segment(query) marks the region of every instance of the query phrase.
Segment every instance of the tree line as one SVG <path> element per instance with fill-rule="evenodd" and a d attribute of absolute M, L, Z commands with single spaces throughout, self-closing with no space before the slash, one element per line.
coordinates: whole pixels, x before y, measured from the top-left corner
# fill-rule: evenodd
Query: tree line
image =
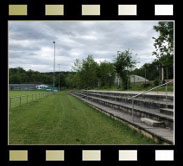
<path fill-rule="evenodd" d="M 55 75 L 55 86 L 58 87 L 58 86 L 68 88 L 86 88 L 107 87 L 111 87 L 114 85 L 114 81 L 117 74 L 123 79 L 124 90 L 126 87 L 126 81 L 127 66 L 132 67 L 132 63 L 131 58 L 131 54 L 128 49 L 128 51 L 121 52 L 115 60 L 114 63 L 109 62 L 105 61 L 100 63 L 97 63 L 94 59 L 92 55 L 88 55 L 88 57 L 87 58 L 82 60 L 76 59 L 73 66 L 73 72 L 65 72 L 67 73 L 60 72 L 56 72 Z M 16 68 L 10 68 L 9 71 L 9 83 L 12 84 L 34 83 L 50 84 L 51 86 L 53 83 L 53 74 L 52 72 L 48 73 L 42 73 L 37 71 L 29 70 L 27 71 L 20 67 Z M 124 66 L 121 69 L 120 66 Z"/>
<path fill-rule="evenodd" d="M 137 75 L 145 77 L 150 80 L 156 80 L 161 83 L 163 83 L 165 79 L 173 79 L 173 63 L 174 51 L 174 47 L 173 28 L 173 22 L 159 22 L 158 25 L 153 27 L 154 30 L 159 33 L 159 36 L 157 38 L 153 37 L 155 50 L 152 54 L 156 56 L 156 59 L 151 63 L 145 63 L 141 68 L 137 69 L 135 69 L 132 73 Z"/>
<path fill-rule="evenodd" d="M 37 71 L 29 70 L 27 71 L 20 67 L 16 67 L 18 68 L 10 68 L 9 71 L 9 84 L 28 84 L 33 83 L 44 84 L 53 85 L 53 74 L 52 72 L 48 73 L 42 73 Z M 59 87 L 59 82 L 62 83 L 62 86 L 66 86 L 65 79 L 65 78 L 69 73 L 73 73 L 71 72 L 55 72 L 55 86 Z"/>
<path fill-rule="evenodd" d="M 129 81 L 129 75 L 133 74 L 138 75 L 144 77 L 149 80 L 158 80 L 158 84 L 166 79 L 173 79 L 173 57 L 174 53 L 173 46 L 173 22 L 159 22 L 158 25 L 153 27 L 155 31 L 159 32 L 159 36 L 156 38 L 153 37 L 155 50 L 152 54 L 156 56 L 156 59 L 151 63 L 146 63 L 140 68 L 135 68 L 136 62 L 133 58 L 133 54 L 129 49 L 119 53 L 117 57 L 111 62 L 103 61 L 105 62 L 97 63 L 91 54 L 87 58 L 82 60 L 76 59 L 74 63 L 72 72 L 55 72 L 55 86 L 59 87 L 57 86 L 68 88 L 83 88 L 110 87 L 114 86 L 114 80 L 119 77 L 122 81 L 122 88 L 127 90 Z M 53 84 L 53 73 L 41 73 L 37 71 L 30 70 L 26 71 L 22 68 L 18 67 L 19 68 L 10 68 L 9 73 L 9 83 L 11 84 L 34 83 Z"/>

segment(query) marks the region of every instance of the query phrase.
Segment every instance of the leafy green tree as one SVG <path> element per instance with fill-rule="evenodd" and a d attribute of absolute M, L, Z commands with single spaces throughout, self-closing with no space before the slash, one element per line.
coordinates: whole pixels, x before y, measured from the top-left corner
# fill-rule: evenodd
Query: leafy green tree
<path fill-rule="evenodd" d="M 9 71 L 9 82 L 12 83 L 17 84 L 26 82 L 27 78 L 26 76 L 26 72 L 23 68 L 19 67 L 11 69 Z"/>
<path fill-rule="evenodd" d="M 156 51 L 153 52 L 154 55 L 158 58 L 160 65 L 166 67 L 166 74 L 167 80 L 169 77 L 169 72 L 171 73 L 170 76 L 173 72 L 173 53 L 174 55 L 173 50 L 173 22 L 159 22 L 157 26 L 154 26 L 154 30 L 157 32 L 159 32 L 159 36 L 157 38 L 153 37 L 154 41 L 155 39 L 154 46 Z"/>
<path fill-rule="evenodd" d="M 20 84 L 21 82 L 21 78 L 19 74 L 16 73 L 12 75 L 9 77 L 9 83 L 14 84 Z"/>
<path fill-rule="evenodd" d="M 100 82 L 100 86 L 103 87 L 111 87 L 113 85 L 115 77 L 115 72 L 114 65 L 111 63 L 104 61 L 105 62 L 101 62 L 98 69 L 97 75 Z"/>
<path fill-rule="evenodd" d="M 99 66 L 98 65 L 94 60 L 92 55 L 88 55 L 88 57 L 87 58 L 82 60 L 82 62 L 77 59 L 76 60 L 74 63 L 73 69 L 76 73 L 73 76 L 72 80 L 74 87 L 81 88 L 92 88 L 97 86 L 98 84 L 98 79 L 97 74 Z M 69 82 L 68 79 L 67 77 L 67 82 Z M 70 83 L 71 85 L 71 82 Z"/>
<path fill-rule="evenodd" d="M 151 63 L 145 63 L 142 67 L 134 69 L 134 70 L 129 73 L 132 74 L 140 76 L 145 77 L 146 74 L 146 79 L 150 80 L 154 80 L 159 78 L 159 63 L 157 59 L 156 59 Z"/>
<path fill-rule="evenodd" d="M 65 83 L 65 77 L 66 77 L 63 73 L 60 73 L 56 74 L 56 79 L 55 84 L 57 88 L 58 86 L 59 90 L 60 88 L 64 88 L 66 86 Z"/>
<path fill-rule="evenodd" d="M 134 67 L 135 61 L 132 60 L 132 52 L 131 54 L 130 50 L 125 50 L 127 51 L 121 52 L 120 53 L 116 59 L 114 64 L 116 72 L 118 73 L 122 80 L 122 87 L 125 89 L 127 89 L 128 85 L 128 75 L 129 69 Z"/>
<path fill-rule="evenodd" d="M 76 73 L 72 75 L 73 86 L 79 88 L 83 87 L 83 83 L 84 84 L 81 79 L 81 74 L 82 66 L 82 62 L 78 59 L 76 59 L 73 66 L 72 65 L 72 70 Z"/>
<path fill-rule="evenodd" d="M 75 77 L 76 73 L 70 73 L 66 76 L 65 81 L 67 89 L 68 88 L 76 88 L 77 86 L 76 82 L 74 80 L 74 75 Z"/>
<path fill-rule="evenodd" d="M 81 84 L 83 88 L 92 88 L 97 86 L 98 84 L 98 80 L 97 75 L 98 65 L 94 60 L 92 55 L 88 55 L 88 56 L 85 61 L 84 59 L 82 62 L 82 67 L 80 71 Z"/>

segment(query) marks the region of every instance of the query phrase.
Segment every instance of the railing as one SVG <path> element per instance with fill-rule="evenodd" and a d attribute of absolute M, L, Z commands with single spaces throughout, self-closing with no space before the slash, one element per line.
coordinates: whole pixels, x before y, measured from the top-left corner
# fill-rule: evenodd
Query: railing
<path fill-rule="evenodd" d="M 24 103 L 24 104 L 29 102 L 32 101 L 30 102 L 36 101 L 41 98 L 45 97 L 53 93 L 54 92 L 47 92 L 43 93 L 44 92 L 40 93 L 37 93 L 25 95 L 17 96 L 13 97 L 9 97 L 9 110 L 11 110 L 13 102 L 13 99 L 16 103 L 14 103 L 15 106 L 13 107 L 20 106 Z M 30 98 L 31 96 L 31 100 Z M 17 102 L 16 101 L 17 98 Z"/>
<path fill-rule="evenodd" d="M 166 108 L 167 106 L 167 95 L 168 97 L 167 92 L 167 84 L 171 83 L 172 82 L 174 81 L 172 80 L 168 82 L 157 86 L 146 91 L 140 93 L 129 98 L 128 99 L 128 100 L 132 100 L 132 118 L 134 122 L 134 98 L 135 98 L 142 95 L 147 93 L 151 91 L 159 88 L 165 86 L 166 96 Z"/>

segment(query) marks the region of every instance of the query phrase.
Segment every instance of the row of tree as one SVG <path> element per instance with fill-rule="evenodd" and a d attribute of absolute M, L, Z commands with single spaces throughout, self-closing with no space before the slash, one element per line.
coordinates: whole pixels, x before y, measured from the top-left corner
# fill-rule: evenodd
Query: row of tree
<path fill-rule="evenodd" d="M 142 67 L 131 72 L 133 74 L 134 74 L 145 77 L 150 80 L 160 80 L 160 82 L 164 82 L 164 79 L 172 79 L 173 77 L 173 58 L 174 54 L 173 31 L 173 22 L 159 22 L 158 25 L 153 27 L 155 31 L 159 33 L 159 35 L 157 38 L 153 37 L 155 50 L 153 53 L 153 55 L 155 55 L 157 59 L 156 59 L 151 63 L 145 63 Z"/>
<path fill-rule="evenodd" d="M 48 73 L 42 73 L 37 71 L 29 70 L 27 71 L 20 67 L 16 67 L 18 68 L 10 68 L 9 71 L 9 83 L 12 84 L 18 84 L 35 83 L 46 84 L 53 85 L 53 74 L 52 72 Z M 66 76 L 70 73 L 73 73 L 71 72 L 56 72 L 55 75 L 56 79 L 55 80 L 55 86 L 59 87 L 59 83 L 63 85 L 61 86 L 66 86 L 65 81 Z"/>
<path fill-rule="evenodd" d="M 156 59 L 151 63 L 145 63 L 142 67 L 134 69 L 134 70 L 129 73 L 131 74 L 138 75 L 143 77 L 149 80 L 159 80 L 161 83 L 162 78 L 161 73 L 162 75 L 162 67 L 160 61 L 157 59 Z M 173 59 L 170 61 L 172 61 L 171 65 L 165 68 L 164 71 L 165 79 L 173 79 Z"/>
<path fill-rule="evenodd" d="M 85 88 L 106 87 L 113 87 L 115 78 L 120 77 L 122 81 L 122 87 L 126 90 L 128 86 L 129 74 L 129 70 L 133 68 L 136 62 L 132 60 L 132 54 L 129 49 L 125 51 L 119 53 L 116 59 L 115 58 L 113 63 L 111 63 L 106 61 L 99 63 L 98 63 L 94 60 L 92 55 L 89 55 L 85 60 L 84 58 L 81 62 L 78 58 L 74 64 L 73 69 L 75 72 L 75 74 L 69 75 L 70 76 L 66 79 L 67 85 L 72 88 Z"/>
<path fill-rule="evenodd" d="M 66 80 L 67 84 L 71 87 L 80 88 L 85 88 L 104 87 L 111 87 L 114 83 L 115 76 L 115 72 L 114 65 L 111 63 L 104 61 L 99 64 L 96 62 L 94 60 L 92 55 L 89 55 L 85 60 L 84 58 L 81 62 L 79 59 L 76 60 L 74 64 L 73 69 L 75 72 L 75 74 L 70 74 L 68 78 L 66 78 Z"/>
<path fill-rule="evenodd" d="M 127 51 L 121 52 L 118 56 L 114 61 L 114 63 L 111 63 L 106 61 L 99 63 L 98 63 L 94 60 L 92 55 L 88 55 L 88 56 L 85 60 L 84 58 L 81 62 L 78 58 L 74 63 L 73 68 L 73 72 L 69 72 L 65 73 L 61 72 L 56 72 L 55 75 L 55 86 L 59 87 L 57 86 L 68 88 L 84 88 L 107 87 L 112 87 L 114 84 L 115 76 L 119 75 L 123 81 L 123 86 L 125 90 L 127 86 L 127 76 L 129 68 L 133 67 L 134 62 L 130 59 L 132 59 L 131 53 L 132 54 L 128 49 Z M 9 83 L 12 84 L 35 83 L 49 84 L 52 85 L 53 83 L 53 73 L 41 73 L 37 71 L 34 71 L 30 70 L 26 71 L 22 68 L 18 67 L 19 68 L 10 68 L 9 73 Z"/>
<path fill-rule="evenodd" d="M 81 62 L 78 58 L 74 63 L 73 68 L 73 72 L 57 72 L 55 75 L 55 86 L 59 86 L 69 88 L 85 88 L 106 87 L 110 87 L 114 85 L 114 81 L 116 76 L 121 78 L 122 84 L 123 89 L 127 89 L 129 81 L 129 74 L 134 74 L 147 78 L 145 79 L 163 81 L 165 74 L 167 79 L 173 79 L 173 54 L 174 56 L 173 47 L 173 22 L 159 22 L 158 26 L 154 26 L 155 31 L 159 32 L 159 36 L 156 38 L 153 37 L 155 50 L 152 54 L 156 56 L 156 59 L 151 63 L 146 63 L 139 69 L 135 68 L 136 63 L 133 59 L 132 51 L 127 50 L 120 52 L 114 62 L 112 63 L 106 61 L 98 63 L 94 60 L 92 55 L 89 55 L 85 60 L 84 58 Z M 35 71 L 30 70 L 26 71 L 21 68 L 11 68 L 9 71 L 9 83 L 34 83 L 53 84 L 53 73 L 42 73 Z"/>

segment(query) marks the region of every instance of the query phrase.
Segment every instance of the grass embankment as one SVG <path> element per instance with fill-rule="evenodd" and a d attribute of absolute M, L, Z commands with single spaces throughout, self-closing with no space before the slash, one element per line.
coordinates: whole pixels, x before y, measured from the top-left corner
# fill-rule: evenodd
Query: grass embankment
<path fill-rule="evenodd" d="M 25 104 L 19 107 L 13 108 L 9 114 L 9 143 L 12 144 L 155 144 L 152 140 L 146 138 L 130 128 L 98 111 L 70 95 L 65 92 L 58 92 L 58 93 L 51 95 L 41 99 L 37 102 Z"/>
<path fill-rule="evenodd" d="M 117 86 L 115 86 L 108 88 L 110 87 L 102 88 L 94 88 L 97 90 L 101 90 L 116 91 L 145 91 L 155 87 L 156 86 L 158 85 L 149 84 L 150 85 L 146 87 L 145 88 L 144 83 L 135 83 L 137 84 L 131 83 L 130 86 L 130 88 L 126 90 L 122 89 L 124 88 L 119 88 L 118 90 Z M 173 92 L 173 83 L 171 83 L 167 85 L 167 91 L 169 92 Z M 156 92 L 164 92 L 166 91 L 165 86 L 163 87 L 158 88 L 152 91 Z"/>
<path fill-rule="evenodd" d="M 129 87 L 128 91 L 144 91 L 148 90 L 157 86 L 158 85 L 153 85 L 152 83 L 150 84 L 148 85 L 150 86 L 144 87 L 144 83 L 139 83 L 137 84 L 131 84 L 130 89 Z M 166 86 L 164 86 L 159 88 L 158 88 L 154 90 L 151 91 L 157 92 L 155 91 L 166 92 Z M 171 84 L 167 84 L 167 91 L 172 92 L 173 92 L 173 83 L 169 83 Z"/>

